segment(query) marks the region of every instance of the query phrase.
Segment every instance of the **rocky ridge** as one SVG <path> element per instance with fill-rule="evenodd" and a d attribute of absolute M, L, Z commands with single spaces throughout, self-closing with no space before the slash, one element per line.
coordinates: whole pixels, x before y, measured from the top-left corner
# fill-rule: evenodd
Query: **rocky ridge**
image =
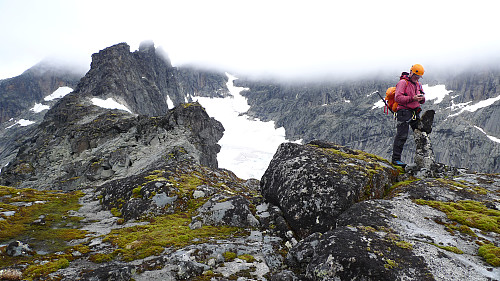
<path fill-rule="evenodd" d="M 85 104 L 94 98 L 105 100 L 110 98 L 124 105 L 137 115 L 158 116 L 166 114 L 169 109 L 184 103 L 191 103 L 193 95 L 212 96 L 225 96 L 229 93 L 225 85 L 227 78 L 223 73 L 211 72 L 193 67 L 173 67 L 164 51 L 160 48 L 155 48 L 153 42 L 147 41 L 140 44 L 139 50 L 130 53 L 130 47 L 125 43 L 117 44 L 94 54 L 91 68 L 86 75 L 74 71 L 67 66 L 63 67 L 49 62 L 43 62 L 33 67 L 17 77 L 0 81 L 0 111 L 5 112 L 4 117 L 0 122 L 0 167 L 7 165 L 16 155 L 20 146 L 24 144 L 33 133 L 34 128 L 41 123 L 48 110 L 37 112 L 30 110 L 36 103 L 52 108 L 59 100 L 46 101 L 43 99 L 62 86 L 67 86 L 73 89 L 80 98 L 86 97 Z M 29 126 L 13 126 L 18 119 L 24 119 L 35 123 Z"/>
<path fill-rule="evenodd" d="M 228 171 L 201 166 L 187 157 L 156 166 L 135 175 L 110 181 L 98 187 L 89 187 L 67 194 L 8 187 L 1 187 L 0 198 L 2 202 L 2 228 L 18 229 L 23 223 L 28 233 L 34 226 L 41 232 L 39 236 L 1 231 L 2 241 L 12 241 L 2 248 L 2 268 L 21 273 L 29 280 L 258 280 L 499 280 L 500 200 L 500 176 L 458 170 L 453 177 L 416 178 L 395 168 L 382 158 L 331 143 L 316 141 L 306 145 L 285 143 L 281 145 L 261 181 L 243 181 Z M 64 237 L 66 242 L 54 242 L 55 237 Z M 22 216 L 18 214 L 17 206 L 21 206 Z"/>

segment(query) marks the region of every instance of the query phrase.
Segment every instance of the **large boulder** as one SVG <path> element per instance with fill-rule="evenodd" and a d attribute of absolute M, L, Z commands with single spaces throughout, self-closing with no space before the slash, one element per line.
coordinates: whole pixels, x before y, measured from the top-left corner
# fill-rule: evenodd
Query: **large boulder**
<path fill-rule="evenodd" d="M 435 164 L 420 168 L 429 172 L 420 178 L 389 165 L 384 159 L 327 142 L 314 141 L 306 145 L 287 143 L 280 146 L 261 181 L 262 193 L 267 202 L 280 208 L 287 223 L 294 232 L 294 236 L 285 235 L 289 248 L 284 269 L 273 274 L 270 280 L 485 280 L 495 280 L 500 274 L 498 267 L 498 242 L 500 230 L 497 222 L 500 218 L 498 193 L 500 178 L 495 175 L 481 174 Z M 431 132 L 423 127 L 422 133 Z M 428 176 L 441 176 L 434 179 Z"/>
<path fill-rule="evenodd" d="M 305 145 L 301 145 L 293 143 L 284 143 L 279 147 L 261 181 L 261 191 L 266 200 L 283 210 L 285 218 L 298 236 L 303 238 L 314 232 L 323 232 L 335 228 L 337 219 L 341 213 L 357 202 L 373 198 L 381 198 L 400 172 L 385 160 L 369 154 L 326 142 L 315 141 Z"/>

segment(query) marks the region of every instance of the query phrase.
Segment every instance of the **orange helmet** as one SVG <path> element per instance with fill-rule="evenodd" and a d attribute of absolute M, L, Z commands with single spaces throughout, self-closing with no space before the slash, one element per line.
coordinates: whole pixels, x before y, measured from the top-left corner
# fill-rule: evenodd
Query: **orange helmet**
<path fill-rule="evenodd" d="M 413 73 L 417 75 L 422 76 L 423 76 L 424 72 L 424 70 L 423 66 L 419 64 L 416 64 L 412 66 L 410 70 L 412 74 Z"/>

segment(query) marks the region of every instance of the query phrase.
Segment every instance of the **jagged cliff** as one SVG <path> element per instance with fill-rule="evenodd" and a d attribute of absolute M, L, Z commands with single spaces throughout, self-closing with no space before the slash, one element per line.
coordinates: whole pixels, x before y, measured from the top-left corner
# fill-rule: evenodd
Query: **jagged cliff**
<path fill-rule="evenodd" d="M 123 43 L 111 47 L 94 54 L 91 68 L 78 84 L 74 92 L 64 97 L 46 113 L 43 121 L 20 147 L 16 156 L 0 174 L 0 182 L 5 185 L 46 189 L 72 190 L 91 181 L 95 185 L 116 177 L 124 177 L 146 169 L 157 162 L 165 161 L 183 154 L 193 158 L 196 162 L 209 167 L 217 167 L 216 156 L 221 147 L 216 143 L 222 137 L 223 127 L 219 122 L 209 117 L 199 104 L 184 104 L 169 111 L 167 103 L 167 96 L 178 101 L 181 94 L 174 75 L 174 70 L 167 61 L 156 55 L 154 47 L 148 43 L 142 44 L 138 52 L 131 53 L 128 46 Z M 92 98 L 104 100 L 111 99 L 120 102 L 132 111 L 109 110 L 93 105 Z"/>
<path fill-rule="evenodd" d="M 57 100 L 46 101 L 45 98 L 62 86 L 68 86 L 74 90 L 79 99 L 84 99 L 86 104 L 93 98 L 104 100 L 111 98 L 128 107 L 134 114 L 150 116 L 159 116 L 164 115 L 175 106 L 191 102 L 193 94 L 208 96 L 226 96 L 228 92 L 225 87 L 226 77 L 223 73 L 210 72 L 192 67 L 172 67 L 168 58 L 162 50 L 154 47 L 153 42 L 143 42 L 138 51 L 130 52 L 130 48 L 125 42 L 112 46 L 94 54 L 90 70 L 86 75 L 76 74 L 70 69 L 47 63 L 41 63 L 28 70 L 20 76 L 0 81 L 0 109 L 7 114 L 4 119 L 13 117 L 13 121 L 0 122 L 0 169 L 8 164 L 15 156 L 22 145 L 30 146 L 31 140 L 27 139 L 35 134 L 33 130 L 42 122 L 47 110 L 36 112 L 30 109 L 37 103 L 42 104 L 48 108 L 55 106 Z M 13 126 L 20 119 L 28 120 L 35 123 L 30 126 Z M 71 107 L 65 108 L 67 104 L 63 102 L 62 110 L 66 110 L 68 116 L 75 109 Z M 215 155 L 209 162 L 214 163 Z M 61 114 L 57 118 L 64 118 Z"/>

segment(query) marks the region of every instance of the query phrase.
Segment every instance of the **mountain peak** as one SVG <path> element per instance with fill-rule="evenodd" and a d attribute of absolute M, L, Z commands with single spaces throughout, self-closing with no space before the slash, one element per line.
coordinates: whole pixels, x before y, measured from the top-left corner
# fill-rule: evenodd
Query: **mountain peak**
<path fill-rule="evenodd" d="M 169 96 L 180 96 L 179 88 L 174 75 L 174 69 L 168 61 L 156 54 L 153 41 L 144 41 L 137 52 L 130 52 L 130 46 L 125 43 L 120 43 L 102 50 L 92 55 L 91 69 L 78 85 L 77 91 L 81 94 L 88 95 L 105 99 L 112 98 L 123 104 L 133 112 L 140 115 L 155 116 L 164 115 L 168 110 L 167 100 Z"/>

